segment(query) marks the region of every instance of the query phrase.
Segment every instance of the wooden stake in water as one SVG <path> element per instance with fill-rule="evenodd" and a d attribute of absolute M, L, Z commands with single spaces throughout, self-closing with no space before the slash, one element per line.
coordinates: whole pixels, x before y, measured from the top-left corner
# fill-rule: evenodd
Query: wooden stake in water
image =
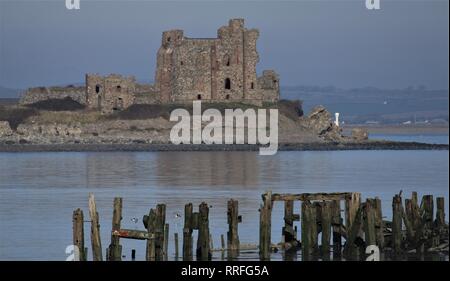
<path fill-rule="evenodd" d="M 121 229 L 122 211 L 122 198 L 116 197 L 115 199 L 114 197 L 113 212 L 112 226 L 111 241 L 111 245 L 110 243 L 108 254 L 109 252 L 108 260 L 113 261 L 119 261 L 121 260 L 122 252 L 122 248 L 120 244 L 120 238 L 118 235 L 114 235 L 114 231 L 118 231 Z"/>
<path fill-rule="evenodd" d="M 85 252 L 84 239 L 84 220 L 83 211 L 80 209 L 76 209 L 73 213 L 73 246 L 74 244 L 77 248 L 78 246 L 79 254 L 79 261 L 85 261 L 87 260 L 87 256 Z"/>
<path fill-rule="evenodd" d="M 89 195 L 89 210 L 91 221 L 91 239 L 93 256 L 93 260 L 96 261 L 102 261 L 102 251 L 100 235 L 100 228 L 99 219 L 96 207 L 96 205 L 94 196 L 91 192 Z"/>
<path fill-rule="evenodd" d="M 197 252 L 196 250 L 197 256 L 197 260 L 205 261 L 206 260 L 210 260 L 211 256 L 210 249 L 210 245 L 209 238 L 210 240 L 209 223 L 209 209 L 208 205 L 204 202 L 202 202 L 199 207 L 198 224 L 198 231 Z"/>
<path fill-rule="evenodd" d="M 229 228 L 227 234 L 227 241 L 228 257 L 233 257 L 238 256 L 239 246 L 238 224 L 240 221 L 240 217 L 238 211 L 238 201 L 236 200 L 230 199 L 227 204 L 227 220 Z"/>
<path fill-rule="evenodd" d="M 393 212 L 392 227 L 392 237 L 394 252 L 397 256 L 398 255 L 402 253 L 402 242 L 403 238 L 402 227 L 402 202 L 401 195 L 399 194 L 394 196 L 392 203 Z"/>
<path fill-rule="evenodd" d="M 333 258 L 337 258 L 341 257 L 342 249 L 342 248 L 341 225 L 342 221 L 340 209 L 340 201 L 338 200 L 332 200 L 331 203 L 332 222 L 333 234 Z"/>
<path fill-rule="evenodd" d="M 178 233 L 174 233 L 175 250 L 175 260 L 178 260 L 179 256 L 179 248 Z"/>
<path fill-rule="evenodd" d="M 272 193 L 269 191 L 262 195 L 263 204 L 260 208 L 260 225 L 259 246 L 260 260 L 270 260 L 271 232 L 271 222 L 272 200 Z"/>
<path fill-rule="evenodd" d="M 192 228 L 193 207 L 192 203 L 190 203 L 185 205 L 185 218 L 183 232 L 183 260 L 186 261 L 191 261 L 192 259 L 192 249 L 193 247 Z"/>

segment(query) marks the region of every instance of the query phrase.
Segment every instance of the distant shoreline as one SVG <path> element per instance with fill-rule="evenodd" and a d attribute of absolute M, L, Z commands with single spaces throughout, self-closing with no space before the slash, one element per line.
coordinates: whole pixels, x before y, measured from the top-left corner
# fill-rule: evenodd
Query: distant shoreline
<path fill-rule="evenodd" d="M 349 134 L 352 128 L 364 128 L 368 130 L 369 134 L 403 135 L 419 135 L 423 134 L 430 135 L 449 135 L 449 128 L 448 124 L 412 124 L 408 125 L 394 124 L 390 125 L 384 124 L 372 124 L 374 125 L 363 124 L 357 125 L 352 124 L 350 125 L 346 125 L 342 127 L 344 134 Z"/>
<path fill-rule="evenodd" d="M 261 146 L 255 145 L 196 145 L 150 144 L 0 144 L 0 152 L 112 152 L 127 151 L 131 152 L 136 151 L 175 151 L 258 151 Z M 448 150 L 449 144 L 431 144 L 412 142 L 375 141 L 374 141 L 359 143 L 312 143 L 290 144 L 280 144 L 278 150 L 281 151 L 329 151 L 352 150 Z"/>

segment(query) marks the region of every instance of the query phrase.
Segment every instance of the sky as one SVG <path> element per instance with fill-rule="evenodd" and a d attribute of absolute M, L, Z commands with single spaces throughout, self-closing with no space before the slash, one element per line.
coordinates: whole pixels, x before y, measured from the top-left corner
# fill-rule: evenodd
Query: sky
<path fill-rule="evenodd" d="M 264 69 L 275 69 L 280 75 L 281 86 L 305 85 L 332 86 L 343 88 L 367 87 L 394 88 L 423 85 L 430 89 L 448 89 L 449 59 L 449 0 L 381 0 L 381 10 L 367 10 L 364 0 L 318 0 L 270 1 L 266 0 L 240 1 L 201 1 L 109 0 L 80 0 L 80 10 L 66 10 L 65 0 L 42 1 L 38 0 L 0 0 L 0 86 L 11 88 L 58 85 L 84 82 L 84 73 L 118 73 L 135 76 L 140 81 L 153 81 L 156 63 L 156 53 L 160 45 L 162 31 L 172 29 L 183 29 L 186 37 L 216 37 L 218 28 L 227 24 L 230 18 L 245 18 L 246 28 L 259 28 L 260 36 L 257 44 L 260 60 L 257 69 L 259 74 Z"/>

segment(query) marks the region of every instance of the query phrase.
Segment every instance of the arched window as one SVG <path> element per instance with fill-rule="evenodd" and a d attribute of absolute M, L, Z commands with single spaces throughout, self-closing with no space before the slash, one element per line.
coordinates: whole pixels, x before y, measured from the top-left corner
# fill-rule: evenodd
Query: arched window
<path fill-rule="evenodd" d="M 230 99 L 230 95 L 228 93 L 226 96 L 227 101 L 228 100 Z"/>
<path fill-rule="evenodd" d="M 254 89 L 254 82 L 251 82 L 250 88 L 253 89 Z"/>
<path fill-rule="evenodd" d="M 226 66 L 230 66 L 230 59 L 229 55 L 226 54 L 224 57 L 224 63 Z"/>
<path fill-rule="evenodd" d="M 116 88 L 119 93 L 121 90 L 121 86 L 119 84 Z"/>
<path fill-rule="evenodd" d="M 226 78 L 225 81 L 225 89 L 231 89 L 231 82 L 230 78 Z"/>
<path fill-rule="evenodd" d="M 198 94 L 197 97 L 198 100 L 201 100 L 202 98 L 200 94 Z"/>
<path fill-rule="evenodd" d="M 96 85 L 95 88 L 95 92 L 98 94 L 100 91 L 100 85 Z"/>

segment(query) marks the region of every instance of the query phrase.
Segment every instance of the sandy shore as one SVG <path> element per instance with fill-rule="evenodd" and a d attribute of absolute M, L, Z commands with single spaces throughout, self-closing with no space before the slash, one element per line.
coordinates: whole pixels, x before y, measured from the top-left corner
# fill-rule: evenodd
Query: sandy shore
<path fill-rule="evenodd" d="M 0 152 L 80 152 L 84 151 L 88 152 L 127 151 L 259 151 L 259 145 L 183 145 L 161 144 L 44 144 L 40 145 L 36 144 L 0 144 Z M 360 143 L 324 143 L 280 144 L 278 148 L 279 151 L 315 151 L 338 150 L 448 150 L 449 145 L 443 144 L 430 144 L 411 142 L 372 141 Z"/>

